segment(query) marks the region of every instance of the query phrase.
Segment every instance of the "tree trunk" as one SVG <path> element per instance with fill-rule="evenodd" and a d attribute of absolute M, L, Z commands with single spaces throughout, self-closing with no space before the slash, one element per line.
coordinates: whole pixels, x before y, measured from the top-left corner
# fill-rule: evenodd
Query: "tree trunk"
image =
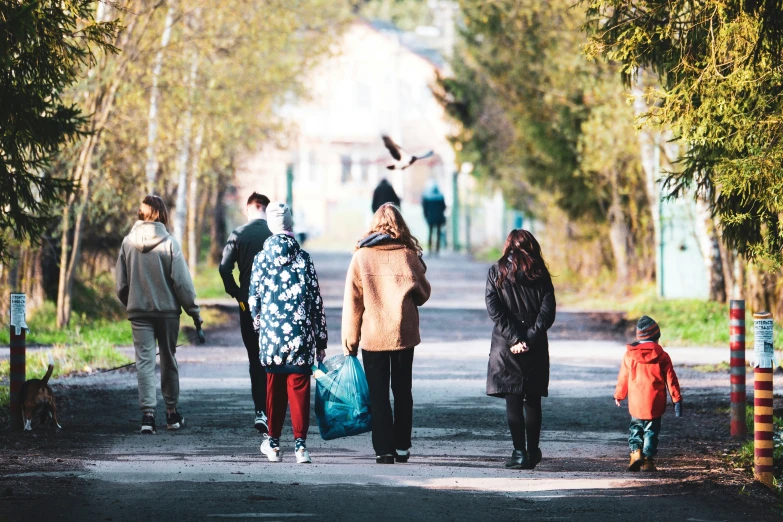
<path fill-rule="evenodd" d="M 720 242 L 709 205 L 701 196 L 696 198 L 696 232 L 697 238 L 708 279 L 709 299 L 716 302 L 725 303 L 727 298 L 723 264 L 720 249 Z"/>
<path fill-rule="evenodd" d="M 188 190 L 188 171 L 193 119 L 193 105 L 195 96 L 197 75 L 199 60 L 198 54 L 194 48 L 192 53 L 192 57 L 189 81 L 189 90 L 188 103 L 183 125 L 183 132 L 178 163 L 179 169 L 176 204 L 175 203 L 174 237 L 181 245 L 183 240 L 185 227 L 187 220 L 187 214 L 188 206 L 187 202 Z"/>
<path fill-rule="evenodd" d="M 735 265 L 736 261 L 734 253 L 726 248 L 725 244 L 719 240 L 717 244 L 719 249 L 719 252 L 723 269 L 724 283 L 724 290 L 726 299 L 740 299 L 740 291 L 735 276 Z"/>
<path fill-rule="evenodd" d="M 190 183 L 188 201 L 188 265 L 193 276 L 195 276 L 198 262 L 198 254 L 199 246 L 197 224 L 198 214 L 198 193 L 199 171 L 199 164 L 204 128 L 203 121 L 198 129 L 194 143 L 190 173 Z"/>
<path fill-rule="evenodd" d="M 154 191 L 158 167 L 157 152 L 158 110 L 159 89 L 158 84 L 163 65 L 164 52 L 170 41 L 176 13 L 175 0 L 169 0 L 167 13 L 161 38 L 161 45 L 157 52 L 152 73 L 152 80 L 150 92 L 150 104 L 148 116 L 148 133 L 147 158 L 145 170 L 147 185 L 147 192 L 151 195 Z"/>
<path fill-rule="evenodd" d="M 622 205 L 618 184 L 618 175 L 614 172 L 611 190 L 612 190 L 612 199 L 608 214 L 610 229 L 609 237 L 613 255 L 618 281 L 623 287 L 627 287 L 629 282 L 629 259 L 631 254 L 629 245 L 630 229 Z"/>
<path fill-rule="evenodd" d="M 69 324 L 71 313 L 71 298 L 76 271 L 80 261 L 81 254 L 82 230 L 84 226 L 84 212 L 89 202 L 93 155 L 113 108 L 118 88 L 124 80 L 128 65 L 138 57 L 138 42 L 154 10 L 146 12 L 146 18 L 139 31 L 135 32 L 141 15 L 131 16 L 125 19 L 125 26 L 114 45 L 124 51 L 115 67 L 109 68 L 108 57 L 104 55 L 100 66 L 89 73 L 105 74 L 111 68 L 111 76 L 107 83 L 99 85 L 86 96 L 88 100 L 86 114 L 90 115 L 87 137 L 83 141 L 79 155 L 70 175 L 80 193 L 74 192 L 70 195 L 63 211 L 62 232 L 62 243 L 60 257 L 60 275 L 58 284 L 56 322 L 59 328 L 65 327 Z M 75 218 L 71 248 L 69 249 L 70 220 L 75 208 Z M 131 37 L 137 38 L 131 46 Z M 128 11 L 133 13 L 135 8 Z"/>
<path fill-rule="evenodd" d="M 210 248 L 209 259 L 214 267 L 222 261 L 222 252 L 226 239 L 224 209 L 223 198 L 225 190 L 225 185 L 222 181 L 222 176 L 218 176 L 213 191 L 211 205 L 213 210 L 210 231 Z"/>

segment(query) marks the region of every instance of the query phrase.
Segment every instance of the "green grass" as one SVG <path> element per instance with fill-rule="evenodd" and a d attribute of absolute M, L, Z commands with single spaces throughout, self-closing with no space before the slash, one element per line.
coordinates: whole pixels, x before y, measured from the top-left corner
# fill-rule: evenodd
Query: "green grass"
<path fill-rule="evenodd" d="M 26 378 L 40 378 L 45 374 L 48 366 L 49 353 L 54 357 L 54 369 L 52 378 L 62 377 L 75 373 L 90 373 L 97 370 L 111 368 L 132 362 L 128 357 L 117 351 L 114 347 L 95 343 L 84 344 L 84 345 L 67 347 L 57 346 L 50 350 L 44 350 L 28 353 L 26 359 Z M 9 360 L 0 361 L 0 380 L 8 380 L 10 371 L 10 365 Z"/>
<path fill-rule="evenodd" d="M 59 330 L 56 325 L 56 313 L 55 304 L 47 301 L 43 306 L 31 313 L 27 319 L 27 323 L 30 330 L 27 334 L 26 339 L 28 344 L 53 345 L 76 345 L 88 343 L 100 343 L 108 345 L 132 345 L 132 340 L 130 324 L 124 316 L 97 317 L 92 313 L 83 312 L 72 315 L 70 326 Z M 0 330 L 0 344 L 8 344 L 10 340 L 10 331 L 6 322 Z"/>
<path fill-rule="evenodd" d="M 585 310 L 595 310 L 624 312 L 628 321 L 634 323 L 643 315 L 648 315 L 659 323 L 662 335 L 661 344 L 665 346 L 729 346 L 728 304 L 695 299 L 660 299 L 655 296 L 654 288 L 647 284 L 631 290 L 629 296 L 608 297 L 601 292 L 585 297 L 582 293 L 566 292 L 558 297 L 558 306 L 569 306 Z M 746 346 L 751 350 L 753 345 L 753 325 L 752 314 L 749 309 L 746 313 Z M 774 342 L 776 348 L 783 348 L 783 330 L 779 323 L 775 325 Z"/>
<path fill-rule="evenodd" d="M 203 265 L 199 265 L 194 278 L 194 284 L 198 298 L 202 299 L 225 298 L 231 297 L 226 293 L 217 267 Z M 233 273 L 235 280 L 239 281 L 239 274 L 236 268 Z"/>

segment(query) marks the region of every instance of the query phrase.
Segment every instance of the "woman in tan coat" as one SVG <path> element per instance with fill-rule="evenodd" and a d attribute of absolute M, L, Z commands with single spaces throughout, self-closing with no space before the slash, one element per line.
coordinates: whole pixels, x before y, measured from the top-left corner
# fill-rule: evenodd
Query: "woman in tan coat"
<path fill-rule="evenodd" d="M 413 400 L 411 390 L 414 347 L 420 343 L 418 308 L 429 299 L 431 288 L 425 276 L 426 267 L 422 259 L 422 250 L 416 238 L 412 236 L 399 210 L 393 204 L 384 204 L 375 212 L 370 231 L 359 243 L 352 259 L 346 281 L 342 322 L 342 338 L 345 355 L 356 356 L 361 345 L 365 371 L 370 391 L 372 418 L 372 438 L 377 463 L 407 462 L 410 455 Z M 389 395 L 389 383 L 395 399 L 393 415 Z"/>

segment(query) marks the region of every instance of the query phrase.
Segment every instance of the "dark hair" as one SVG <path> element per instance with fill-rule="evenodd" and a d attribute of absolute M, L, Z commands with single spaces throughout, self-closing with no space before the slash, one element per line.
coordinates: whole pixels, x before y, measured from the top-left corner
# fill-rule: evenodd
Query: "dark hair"
<path fill-rule="evenodd" d="M 270 199 L 266 196 L 262 194 L 256 193 L 258 192 L 253 192 L 250 196 L 247 201 L 247 207 L 254 203 L 258 207 L 262 207 L 262 210 L 266 210 L 267 207 L 270 203 Z"/>
<path fill-rule="evenodd" d="M 504 247 L 503 255 L 498 261 L 498 275 L 497 284 L 500 285 L 506 280 L 520 272 L 530 280 L 536 280 L 545 275 L 549 276 L 549 272 L 541 253 L 540 246 L 533 234 L 526 230 L 516 229 L 509 234 Z"/>
<path fill-rule="evenodd" d="M 159 196 L 153 195 L 147 195 L 144 199 L 140 206 L 138 213 L 138 219 L 140 220 L 152 222 L 159 222 L 166 226 L 169 224 L 169 216 L 167 208 L 163 200 Z"/>

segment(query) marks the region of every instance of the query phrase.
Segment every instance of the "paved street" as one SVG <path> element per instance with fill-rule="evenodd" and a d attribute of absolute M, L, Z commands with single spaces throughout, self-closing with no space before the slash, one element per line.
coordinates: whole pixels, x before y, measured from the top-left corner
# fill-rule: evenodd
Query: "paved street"
<path fill-rule="evenodd" d="M 421 312 L 423 344 L 417 348 L 414 369 L 414 410 L 413 457 L 409 464 L 375 465 L 369 435 L 322 442 L 313 418 L 308 443 L 314 462 L 310 466 L 293 464 L 293 440 L 288 423 L 283 434 L 284 463 L 271 464 L 258 453 L 259 438 L 253 430 L 246 355 L 236 326 L 207 331 L 209 344 L 180 350 L 181 405 L 188 427 L 179 433 L 145 437 L 135 435 L 139 423 L 134 372 L 60 380 L 55 384 L 63 431 L 55 436 L 42 432 L 0 435 L 0 520 L 192 520 L 196 519 L 335 520 L 631 520 L 781 520 L 765 494 L 751 485 L 740 495 L 744 475 L 725 466 L 722 454 L 733 445 L 728 439 L 728 374 L 700 373 L 681 365 L 724 360 L 719 350 L 671 349 L 684 394 L 685 416 L 677 420 L 670 411 L 664 418 L 657 474 L 626 473 L 628 410 L 615 407 L 611 397 L 628 327 L 613 314 L 560 311 L 551 335 L 552 375 L 549 398 L 545 399 L 542 440 L 543 462 L 533 471 L 508 471 L 502 464 L 512 449 L 502 400 L 484 396 L 484 388 L 491 324 L 483 308 L 483 290 L 487 266 L 454 256 L 427 260 L 434 298 Z M 313 255 L 327 302 L 331 354 L 339 352 L 340 304 L 348 255 Z"/>

